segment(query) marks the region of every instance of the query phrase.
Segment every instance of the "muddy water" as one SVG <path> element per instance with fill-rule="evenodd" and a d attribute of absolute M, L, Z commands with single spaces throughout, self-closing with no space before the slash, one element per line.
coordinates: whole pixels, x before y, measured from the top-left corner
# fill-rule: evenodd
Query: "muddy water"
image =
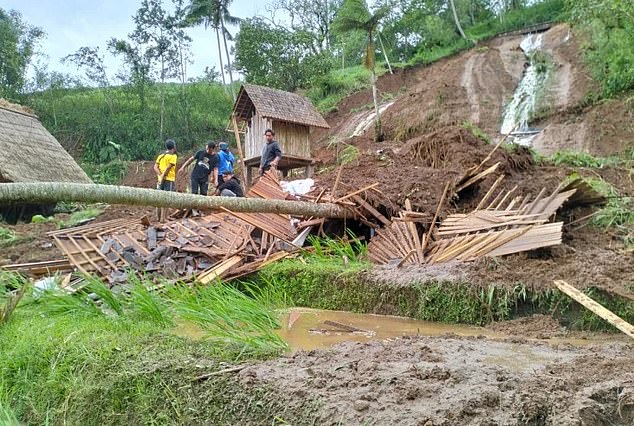
<path fill-rule="evenodd" d="M 495 333 L 476 327 L 422 321 L 401 317 L 365 314 L 357 314 L 348 312 L 319 310 L 303 308 L 294 308 L 283 314 L 281 320 L 282 329 L 278 333 L 289 345 L 294 350 L 307 350 L 330 347 L 338 343 L 350 341 L 366 342 L 372 340 L 383 340 L 407 336 L 437 336 L 451 333 L 463 336 L 471 336 L 484 335 L 490 337 L 496 337 Z M 358 331 L 346 328 L 350 327 Z"/>
<path fill-rule="evenodd" d="M 292 351 L 328 348 L 336 344 L 346 342 L 363 342 L 393 339 L 408 336 L 432 336 L 453 335 L 466 337 L 471 336 L 482 336 L 496 340 L 503 340 L 512 336 L 480 327 L 456 324 L 448 324 L 424 321 L 402 317 L 322 310 L 306 308 L 292 308 L 280 315 L 281 330 L 276 331 L 289 345 Z M 527 341 L 546 342 L 552 345 L 567 344 L 575 346 L 582 346 L 590 344 L 624 341 L 620 335 L 598 335 L 585 338 L 556 338 L 544 339 L 528 338 Z M 197 340 L 205 338 L 206 334 L 200 327 L 188 322 L 179 322 L 173 330 L 173 334 Z M 508 362 L 511 368 L 515 361 L 506 354 L 490 353 L 486 363 L 499 365 Z M 531 358 L 531 354 L 517 352 L 517 356 Z M 517 351 L 526 351 L 525 347 L 518 345 Z M 544 361 L 539 358 L 533 361 Z"/>

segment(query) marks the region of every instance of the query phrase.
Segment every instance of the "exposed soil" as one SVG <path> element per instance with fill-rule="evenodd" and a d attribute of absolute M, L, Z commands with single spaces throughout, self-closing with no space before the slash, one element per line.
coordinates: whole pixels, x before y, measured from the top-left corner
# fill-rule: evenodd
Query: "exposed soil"
<path fill-rule="evenodd" d="M 577 348 L 566 345 L 553 346 L 473 338 L 441 337 L 421 337 L 382 342 L 345 343 L 328 350 L 314 350 L 251 366 L 239 372 L 239 380 L 246 386 L 266 385 L 278 390 L 280 397 L 297 410 L 309 401 L 316 400 L 318 405 L 315 423 L 327 425 L 397 424 L 402 425 L 497 425 L 524 424 L 591 425 L 600 424 L 631 425 L 634 420 L 634 375 L 628 367 L 634 360 L 633 345 L 611 344 L 594 347 Z"/>
<path fill-rule="evenodd" d="M 528 337 L 555 339 L 572 334 L 550 316 L 537 316 L 489 325 L 492 330 L 520 336 L 506 341 L 449 336 L 403 339 L 381 342 L 340 344 L 332 349 L 304 352 L 251 366 L 238 373 L 244 386 L 273 388 L 298 413 L 307 401 L 317 400 L 319 408 L 314 424 L 489 425 L 497 424 L 626 425 L 634 424 L 634 375 L 629 367 L 634 361 L 633 345 L 617 343 L 594 347 L 551 346 L 523 340 Z M 332 188 L 337 170 L 334 150 L 326 146 L 333 138 L 357 146 L 360 156 L 344 167 L 338 193 L 380 182 L 381 194 L 368 190 L 367 197 L 387 215 L 398 210 L 408 198 L 416 210 L 434 213 L 446 183 L 462 175 L 467 168 L 479 164 L 494 147 L 462 124 L 468 121 L 496 139 L 504 107 L 522 75 L 526 58 L 518 48 L 521 37 L 494 38 L 467 52 L 431 64 L 403 70 L 379 79 L 379 89 L 396 97 L 383 116 L 386 141 L 374 143 L 372 126 L 362 135 L 348 140 L 348 136 L 367 115 L 372 93 L 365 91 L 346 98 L 328 118 L 331 130 L 314 132 L 314 156 L 325 166 L 316 178 L 318 187 Z M 441 265 L 430 268 L 376 268 L 373 273 L 404 286 L 421 279 L 455 280 L 486 288 L 491 284 L 512 287 L 520 283 L 534 290 L 553 288 L 554 279 L 563 279 L 580 288 L 594 286 L 634 300 L 634 253 L 623 250 L 623 244 L 614 233 L 605 233 L 581 222 L 566 229 L 562 246 L 470 263 Z M 583 104 L 587 93 L 596 89 L 582 65 L 578 44 L 565 25 L 558 25 L 545 34 L 546 52 L 551 55 L 556 70 L 537 124 L 546 130 L 535 140 L 536 149 L 546 153 L 569 148 L 604 155 L 622 151 L 634 141 L 630 107 L 622 99 L 591 106 Z M 543 188 L 551 191 L 574 170 L 584 176 L 600 177 L 616 186 L 622 195 L 634 196 L 633 176 L 630 170 L 614 168 L 596 170 L 537 166 L 526 149 L 498 149 L 488 164 L 500 162 L 499 172 L 507 175 L 501 188 L 518 186 L 517 193 L 535 194 Z M 26 241 L 2 250 L 0 264 L 57 259 L 62 256 L 45 234 L 56 227 L 53 223 L 9 226 Z M 441 218 L 450 213 L 471 211 L 496 178 L 492 175 L 460 199 L 453 199 L 441 209 Z M 151 162 L 130 163 L 122 185 L 151 188 L 156 184 Z M 96 221 L 152 215 L 155 209 L 111 205 Z M 592 209 L 566 212 L 565 223 L 586 216 Z M 178 191 L 186 191 L 187 178 L 177 179 Z"/>

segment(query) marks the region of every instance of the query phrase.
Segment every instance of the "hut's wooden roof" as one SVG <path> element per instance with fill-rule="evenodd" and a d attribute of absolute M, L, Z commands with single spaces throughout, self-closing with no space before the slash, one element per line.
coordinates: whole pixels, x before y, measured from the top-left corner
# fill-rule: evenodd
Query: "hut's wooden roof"
<path fill-rule="evenodd" d="M 234 105 L 234 114 L 239 118 L 246 121 L 250 119 L 256 109 L 261 116 L 287 122 L 323 128 L 328 128 L 330 127 L 323 117 L 319 114 L 310 101 L 303 96 L 288 92 L 261 86 L 249 84 L 243 84 L 240 89 L 237 99 Z"/>
<path fill-rule="evenodd" d="M 18 105 L 9 104 L 5 101 L 0 103 L 0 182 L 41 182 L 50 181 L 91 183 L 90 179 L 86 174 L 53 136 L 45 129 L 36 116 Z"/>

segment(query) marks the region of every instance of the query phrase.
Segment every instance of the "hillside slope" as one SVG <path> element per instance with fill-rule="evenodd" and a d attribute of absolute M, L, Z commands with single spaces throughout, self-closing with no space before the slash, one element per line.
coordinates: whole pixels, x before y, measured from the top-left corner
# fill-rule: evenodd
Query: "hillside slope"
<path fill-rule="evenodd" d="M 452 125 L 460 125 L 469 121 L 494 138 L 501 137 L 499 132 L 505 108 L 512 97 L 527 65 L 527 58 L 519 46 L 524 35 L 493 38 L 470 50 L 427 66 L 421 66 L 384 75 L 379 81 L 379 89 L 384 96 L 391 94 L 395 98 L 382 115 L 387 142 L 382 147 L 404 142 L 412 138 Z M 580 43 L 566 24 L 558 24 L 544 33 L 541 53 L 549 68 L 546 86 L 540 94 L 531 125 L 544 130 L 534 139 L 533 146 L 537 151 L 546 154 L 568 149 L 587 152 L 596 155 L 608 155 L 621 152 L 631 145 L 634 138 L 634 129 L 631 124 L 631 113 L 623 100 L 608 101 L 594 106 L 585 106 L 585 99 L 596 87 L 583 65 Z M 317 158 L 328 160 L 318 148 L 334 139 L 346 141 L 370 114 L 371 94 L 369 90 L 352 95 L 342 102 L 335 113 L 326 117 L 332 128 L 327 132 L 317 132 L 314 136 Z M 372 138 L 373 127 L 369 125 L 366 132 L 351 141 L 356 145 Z"/>

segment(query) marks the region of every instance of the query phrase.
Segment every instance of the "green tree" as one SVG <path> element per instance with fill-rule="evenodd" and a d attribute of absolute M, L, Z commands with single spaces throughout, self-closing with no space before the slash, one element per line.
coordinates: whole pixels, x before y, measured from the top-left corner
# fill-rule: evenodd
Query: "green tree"
<path fill-rule="evenodd" d="M 13 10 L 7 12 L 0 7 L 0 97 L 5 97 L 11 99 L 15 99 L 22 93 L 26 83 L 26 74 L 37 44 L 45 35 L 42 29 L 29 25 L 23 21 L 21 14 Z"/>
<path fill-rule="evenodd" d="M 602 83 L 603 95 L 609 97 L 624 91 L 634 89 L 634 52 L 631 48 L 634 44 L 634 2 L 627 0 L 566 0 L 569 12 L 577 28 L 589 35 L 589 42 L 586 47 L 585 54 L 595 78 Z"/>
<path fill-rule="evenodd" d="M 226 84 L 224 73 L 223 54 L 221 46 L 221 33 L 227 62 L 227 68 L 231 86 L 233 82 L 231 61 L 228 48 L 227 39 L 231 40 L 232 37 L 225 25 L 238 25 L 241 20 L 231 15 L 228 9 L 232 0 L 192 0 L 187 9 L 187 15 L 185 21 L 185 25 L 199 25 L 203 24 L 206 29 L 210 27 L 214 29 L 216 34 L 218 49 L 218 53 L 223 84 Z M 232 94 L 233 96 L 233 87 L 231 87 Z"/>
<path fill-rule="evenodd" d="M 275 0 L 269 9 L 273 16 L 279 10 L 283 11 L 287 18 L 289 28 L 295 32 L 304 32 L 311 36 L 311 42 L 309 46 L 313 55 L 318 55 L 323 54 L 329 51 L 333 41 L 332 28 L 332 24 L 338 10 L 341 6 L 343 0 Z"/>
<path fill-rule="evenodd" d="M 383 137 L 378 100 L 378 92 L 376 84 L 376 73 L 375 46 L 374 37 L 378 30 L 379 22 L 388 14 L 388 8 L 384 6 L 372 13 L 369 10 L 365 0 L 344 0 L 342 6 L 339 10 L 333 24 L 334 29 L 340 33 L 344 33 L 354 31 L 362 31 L 366 33 L 367 37 L 363 62 L 365 67 L 371 72 L 371 80 L 374 106 L 375 108 L 375 141 L 382 141 Z"/>
<path fill-rule="evenodd" d="M 275 27 L 258 18 L 242 20 L 236 39 L 235 48 L 235 68 L 244 74 L 247 81 L 251 83 L 269 86 L 289 91 L 293 91 L 300 87 L 309 87 L 317 77 L 327 73 L 332 68 L 332 59 L 329 53 L 313 55 L 310 48 L 311 38 L 306 32 L 294 32 L 282 27 Z"/>

